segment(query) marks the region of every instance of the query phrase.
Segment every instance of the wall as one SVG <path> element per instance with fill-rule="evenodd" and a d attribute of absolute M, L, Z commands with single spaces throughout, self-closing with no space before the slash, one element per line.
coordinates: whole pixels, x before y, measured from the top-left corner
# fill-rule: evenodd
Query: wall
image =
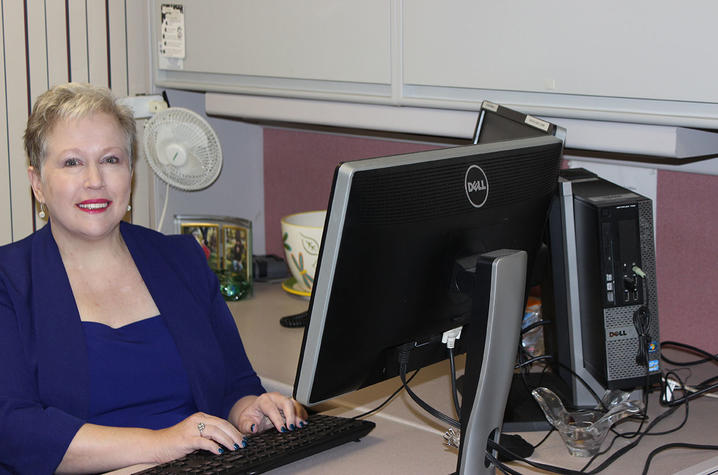
<path fill-rule="evenodd" d="M 694 345 L 711 352 L 718 350 L 714 335 L 718 334 L 718 322 L 713 316 L 711 298 L 718 275 L 718 247 L 714 244 L 718 229 L 714 203 L 718 202 L 718 176 L 658 170 L 657 182 L 657 270 L 661 340 L 674 340 Z M 279 224 L 280 217 L 294 212 L 326 208 L 333 170 L 338 161 L 407 152 L 429 148 L 433 145 L 363 138 L 284 129 L 264 128 L 265 209 L 267 236 L 267 252 L 283 255 Z"/>
<path fill-rule="evenodd" d="M 213 184 L 203 190 L 193 191 L 183 191 L 170 187 L 166 213 L 161 228 L 162 232 L 169 234 L 175 233 L 174 215 L 179 214 L 213 215 L 239 217 L 251 220 L 253 224 L 253 254 L 265 254 L 264 207 L 262 199 L 264 195 L 262 152 L 262 127 L 233 120 L 206 116 L 203 112 L 204 108 L 204 95 L 200 93 L 168 89 L 167 96 L 171 107 L 183 107 L 198 113 L 206 119 L 217 135 L 222 148 L 223 164 L 219 177 Z M 166 193 L 166 184 L 154 177 L 155 193 L 154 226 L 158 226 Z"/>
<path fill-rule="evenodd" d="M 27 176 L 27 166 L 22 141 L 26 121 L 35 98 L 52 86 L 70 81 L 88 82 L 111 88 L 118 97 L 150 92 L 147 5 L 144 0 L 26 0 L 22 1 L 2 1 L 0 5 L 0 130 L 0 245 L 23 238 L 45 223 L 34 214 L 34 205 Z M 148 222 L 149 212 L 149 188 L 136 180 L 133 198 L 133 217 Z M 138 162 L 138 171 L 144 167 L 144 163 Z"/>
<path fill-rule="evenodd" d="M 284 256 L 280 227 L 280 221 L 283 216 L 302 211 L 327 209 L 334 171 L 339 162 L 364 158 L 413 152 L 436 147 L 436 145 L 364 138 L 341 135 L 312 133 L 302 131 L 270 128 L 264 128 L 264 170 L 265 190 L 264 201 L 266 220 L 267 252 Z"/>
<path fill-rule="evenodd" d="M 716 208 L 718 201 L 718 176 L 662 171 L 658 173 L 657 262 L 659 305 L 662 340 L 674 340 L 691 344 L 713 353 L 717 352 L 718 319 L 716 319 L 713 299 L 718 278 L 718 247 L 715 240 L 718 235 L 718 222 Z"/>

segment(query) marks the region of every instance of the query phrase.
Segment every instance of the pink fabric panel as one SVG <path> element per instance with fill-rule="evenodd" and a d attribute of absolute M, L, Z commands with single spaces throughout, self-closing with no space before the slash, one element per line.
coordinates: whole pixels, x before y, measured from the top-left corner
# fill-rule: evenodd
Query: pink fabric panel
<path fill-rule="evenodd" d="M 314 132 L 269 128 L 264 128 L 264 149 L 265 227 L 267 252 L 284 256 L 279 220 L 284 216 L 297 212 L 326 209 L 335 168 L 340 162 L 357 159 L 405 153 L 435 148 L 430 145 Z"/>
<path fill-rule="evenodd" d="M 657 227 L 657 270 L 661 340 L 674 340 L 694 345 L 714 353 L 718 351 L 718 319 L 713 316 L 717 313 L 714 297 L 718 280 L 718 248 L 715 237 L 718 233 L 718 176 L 658 170 Z M 283 254 L 279 225 L 281 217 L 292 213 L 326 208 L 335 167 L 341 161 L 403 153 L 435 148 L 425 144 L 283 129 L 264 128 L 264 169 L 266 248 L 268 253 Z"/>
<path fill-rule="evenodd" d="M 657 197 L 657 262 L 659 305 L 659 319 L 661 327 L 661 340 L 672 340 L 693 345 L 713 353 L 718 352 L 718 323 L 716 303 L 716 293 L 718 289 L 718 248 L 716 240 L 718 233 L 718 176 L 706 175 L 659 170 Z"/>

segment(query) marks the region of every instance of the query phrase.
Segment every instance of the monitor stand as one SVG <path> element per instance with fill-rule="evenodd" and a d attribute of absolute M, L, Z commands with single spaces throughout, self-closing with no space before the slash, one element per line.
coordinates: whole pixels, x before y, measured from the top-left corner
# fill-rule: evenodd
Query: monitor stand
<path fill-rule="evenodd" d="M 524 308 L 527 254 L 523 251 L 500 250 L 479 256 L 474 268 L 475 272 L 471 320 L 462 339 L 466 345 L 466 365 L 461 413 L 461 436 L 457 470 L 459 474 L 494 474 L 494 467 L 487 462 L 486 455 L 488 440 L 499 441 L 505 406 L 512 380 L 513 368 L 520 335 L 521 318 Z"/>

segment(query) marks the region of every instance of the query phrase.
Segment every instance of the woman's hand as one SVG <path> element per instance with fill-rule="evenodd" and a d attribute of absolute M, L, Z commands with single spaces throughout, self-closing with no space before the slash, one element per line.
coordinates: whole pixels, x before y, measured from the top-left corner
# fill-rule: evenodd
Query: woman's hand
<path fill-rule="evenodd" d="M 231 411 L 229 419 L 242 433 L 259 433 L 272 427 L 281 432 L 304 427 L 308 416 L 305 408 L 295 400 L 276 392 L 262 394 L 258 396 L 247 396 L 237 401 Z"/>
<path fill-rule="evenodd" d="M 243 435 L 228 421 L 199 411 L 175 425 L 155 432 L 163 440 L 159 445 L 157 456 L 157 462 L 166 462 L 183 456 L 199 448 L 219 455 L 228 449 L 234 451 L 246 445 Z"/>

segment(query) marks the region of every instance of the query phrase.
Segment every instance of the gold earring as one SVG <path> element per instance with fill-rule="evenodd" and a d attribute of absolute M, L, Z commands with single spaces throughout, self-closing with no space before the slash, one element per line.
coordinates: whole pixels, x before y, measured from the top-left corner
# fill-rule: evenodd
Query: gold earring
<path fill-rule="evenodd" d="M 40 203 L 40 208 L 38 214 L 38 216 L 42 219 L 44 219 L 46 216 L 45 207 L 44 203 Z"/>

